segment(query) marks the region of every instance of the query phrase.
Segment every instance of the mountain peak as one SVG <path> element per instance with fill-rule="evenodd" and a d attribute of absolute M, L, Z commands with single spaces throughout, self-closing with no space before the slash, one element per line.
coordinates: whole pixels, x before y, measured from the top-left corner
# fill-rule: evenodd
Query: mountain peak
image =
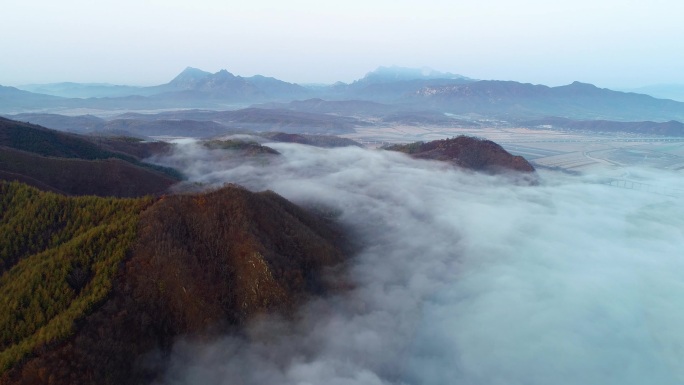
<path fill-rule="evenodd" d="M 212 74 L 211 73 L 192 67 L 186 67 L 183 71 L 172 80 L 168 84 L 181 88 L 189 88 L 196 84 L 198 80 L 202 79 Z"/>
<path fill-rule="evenodd" d="M 211 76 L 218 78 L 233 78 L 236 76 L 224 69 L 221 69 L 221 70 Z"/>
<path fill-rule="evenodd" d="M 416 68 L 393 66 L 388 67 L 380 66 L 375 70 L 366 74 L 363 78 L 356 82 L 381 83 L 408 80 L 446 79 L 462 79 L 466 80 L 469 79 L 461 75 L 450 73 L 445 73 L 434 70 L 428 67 Z"/>
<path fill-rule="evenodd" d="M 578 81 L 573 81 L 568 87 L 578 88 L 589 89 L 594 89 L 599 88 L 594 85 L 589 83 L 585 83 Z"/>
<path fill-rule="evenodd" d="M 191 73 L 198 74 L 203 74 L 205 75 L 210 73 L 194 67 L 188 66 L 180 73 L 185 74 L 193 74 Z"/>

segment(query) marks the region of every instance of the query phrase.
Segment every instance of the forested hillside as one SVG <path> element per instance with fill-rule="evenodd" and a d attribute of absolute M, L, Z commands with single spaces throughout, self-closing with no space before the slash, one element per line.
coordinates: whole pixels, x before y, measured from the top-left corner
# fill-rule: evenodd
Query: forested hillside
<path fill-rule="evenodd" d="M 149 194 L 161 194 L 183 177 L 177 171 L 143 162 L 141 159 L 168 150 L 169 145 L 160 143 L 142 143 L 132 138 L 92 138 L 55 131 L 31 124 L 0 118 L 0 180 L 21 181 L 39 188 L 71 195 L 89 195 L 131 197 L 137 197 Z"/>
<path fill-rule="evenodd" d="M 123 199 L 92 197 L 68 197 L 38 190 L 23 184 L 0 181 L 0 292 L 0 364 L 0 370 L 4 371 L 27 356 L 71 336 L 76 330 L 75 323 L 93 310 L 109 293 L 112 287 L 112 280 L 135 238 L 139 214 L 152 203 L 152 198 Z"/>
<path fill-rule="evenodd" d="M 90 197 L 70 197 L 38 190 L 20 183 L 0 182 L 0 307 L 7 310 L 0 313 L 0 384 L 46 383 L 51 384 L 122 384 L 149 383 L 162 372 L 165 357 L 179 336 L 206 338 L 220 332 L 239 332 L 246 323 L 260 314 L 276 312 L 289 317 L 306 297 L 323 294 L 335 286 L 326 272 L 344 261 L 341 232 L 330 223 L 300 208 L 272 192 L 254 193 L 237 186 L 228 186 L 214 192 L 133 199 Z M 160 359 L 147 363 L 144 357 L 149 353 L 160 354 Z"/>

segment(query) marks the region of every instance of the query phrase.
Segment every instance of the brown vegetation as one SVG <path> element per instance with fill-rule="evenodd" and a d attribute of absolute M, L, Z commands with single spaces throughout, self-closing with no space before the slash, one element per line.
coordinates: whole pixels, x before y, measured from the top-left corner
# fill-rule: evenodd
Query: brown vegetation
<path fill-rule="evenodd" d="M 163 197 L 141 215 L 137 238 L 130 257 L 118 274 L 108 300 L 94 312 L 77 323 L 75 335 L 64 342 L 35 352 L 36 356 L 5 374 L 0 383 L 98 384 L 149 383 L 160 373 L 166 356 L 177 336 L 204 337 L 220 332 L 236 331 L 255 316 L 276 311 L 286 316 L 293 315 L 297 305 L 308 296 L 325 293 L 330 286 L 325 272 L 344 260 L 339 247 L 341 234 L 325 221 L 306 212 L 272 192 L 253 193 L 237 186 L 228 186 L 214 192 Z M 78 284 L 81 275 L 74 274 L 70 279 Z"/>
<path fill-rule="evenodd" d="M 261 145 L 261 144 L 254 142 L 238 140 L 211 140 L 202 142 L 202 144 L 205 148 L 213 150 L 226 150 L 233 151 L 236 155 L 249 157 L 265 155 L 280 155 L 279 152 L 269 147 Z"/>
<path fill-rule="evenodd" d="M 91 197 L 69 198 L 58 194 L 43 192 L 19 183 L 0 182 L 0 294 L 0 367 L 1 373 L 30 354 L 35 353 L 74 334 L 76 322 L 81 319 L 107 296 L 112 286 L 112 280 L 135 237 L 138 214 L 152 202 L 151 198 L 133 199 L 122 199 Z"/>
<path fill-rule="evenodd" d="M 387 150 L 403 152 L 408 154 L 415 158 L 439 160 L 452 162 L 458 166 L 468 169 L 493 173 L 509 170 L 524 172 L 535 172 L 534 167 L 521 156 L 513 156 L 497 144 L 491 141 L 464 136 L 459 136 L 454 138 L 427 142 L 418 142 L 402 145 L 394 145 L 386 148 Z"/>
<path fill-rule="evenodd" d="M 92 195 L 130 197 L 162 193 L 183 177 L 178 172 L 171 169 L 141 162 L 142 158 L 168 151 L 170 145 L 159 143 L 144 143 L 132 138 L 91 138 L 52 130 L 26 123 L 0 118 L 0 180 L 19 181 L 30 184 L 41 189 L 73 195 Z"/>
<path fill-rule="evenodd" d="M 21 181 L 42 189 L 58 191 L 71 195 L 88 195 L 130 197 L 144 196 L 150 194 L 161 194 L 178 181 L 165 174 L 147 169 L 116 158 L 97 160 L 89 160 L 45 157 L 26 152 L 0 146 L 0 179 Z"/>
<path fill-rule="evenodd" d="M 292 134 L 280 132 L 270 132 L 261 134 L 260 136 L 277 142 L 296 143 L 326 148 L 354 146 L 360 146 L 360 144 L 350 139 L 329 135 Z"/>

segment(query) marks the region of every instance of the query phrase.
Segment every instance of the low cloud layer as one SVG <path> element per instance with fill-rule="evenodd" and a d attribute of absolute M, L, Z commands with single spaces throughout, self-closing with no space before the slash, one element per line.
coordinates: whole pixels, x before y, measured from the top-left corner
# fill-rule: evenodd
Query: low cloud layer
<path fill-rule="evenodd" d="M 595 183 L 607 175 L 572 176 L 542 171 L 540 186 L 515 186 L 509 179 L 462 172 L 441 163 L 411 160 L 401 154 L 352 148 L 323 149 L 291 144 L 272 144 L 283 156 L 276 160 L 239 163 L 187 142 L 173 156 L 156 161 L 182 168 L 191 180 L 213 186 L 236 182 L 254 190 L 270 189 L 297 203 L 331 206 L 365 246 L 350 264 L 350 278 L 358 285 L 350 292 L 304 305 L 299 322 L 292 324 L 269 318 L 250 326 L 245 337 L 230 336 L 205 344 L 183 341 L 177 342 L 164 382 L 170 384 L 656 384 L 684 384 L 684 261 L 681 250 L 684 240 L 684 199 Z M 632 180 L 684 190 L 680 176 L 657 170 L 626 170 Z"/>

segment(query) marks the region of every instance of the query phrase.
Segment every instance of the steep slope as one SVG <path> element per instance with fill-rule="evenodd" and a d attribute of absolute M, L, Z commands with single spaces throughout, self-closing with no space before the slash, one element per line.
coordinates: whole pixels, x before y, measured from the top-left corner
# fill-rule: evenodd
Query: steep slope
<path fill-rule="evenodd" d="M 185 69 L 167 84 L 170 88 L 178 90 L 186 89 L 190 89 L 196 87 L 206 78 L 212 75 L 211 73 L 192 67 L 187 67 Z"/>
<path fill-rule="evenodd" d="M 59 158 L 45 157 L 30 153 L 0 146 L 0 179 L 11 180 L 19 180 L 39 188 L 48 189 L 61 192 L 70 195 L 88 195 L 130 197 L 161 194 L 178 181 L 168 175 L 137 166 L 128 162 L 116 158 L 89 160 L 70 158 Z"/>
<path fill-rule="evenodd" d="M 140 158 L 148 156 L 155 151 L 163 151 L 168 148 L 164 145 L 137 142 L 120 138 L 108 139 L 88 138 L 47 129 L 42 127 L 0 118 L 0 179 L 13 180 L 20 180 L 38 187 L 75 195 L 111 195 L 128 197 L 162 193 L 181 178 L 180 174 L 174 170 L 141 162 Z"/>
<path fill-rule="evenodd" d="M 113 278 L 135 237 L 138 214 L 151 203 L 151 199 L 121 199 L 90 197 L 69 198 L 57 194 L 42 192 L 19 183 L 0 182 L 0 283 L 0 351 L 0 372 L 4 372 L 30 354 L 73 335 L 77 322 L 108 296 Z"/>
<path fill-rule="evenodd" d="M 339 247 L 340 233 L 324 221 L 306 212 L 272 192 L 252 193 L 235 185 L 205 194 L 169 196 L 159 200 L 141 215 L 136 240 L 125 263 L 111 282 L 106 301 L 100 306 L 88 308 L 87 316 L 78 318 L 71 324 L 67 339 L 60 343 L 53 342 L 31 352 L 31 357 L 22 362 L 12 361 L 12 368 L 2 376 L 1 384 L 37 383 L 66 384 L 123 384 L 148 383 L 160 373 L 166 355 L 177 337 L 206 338 L 220 332 L 237 331 L 250 320 L 262 314 L 276 311 L 288 317 L 305 297 L 323 294 L 332 287 L 325 271 L 343 262 L 344 256 Z M 99 249 L 94 248 L 83 253 L 99 254 Z M 36 274 L 44 274 L 38 265 Z"/>
<path fill-rule="evenodd" d="M 247 102 L 245 101 L 268 100 L 283 98 L 291 99 L 307 95 L 310 91 L 305 88 L 295 84 L 286 82 L 273 78 L 258 75 L 251 77 L 236 76 L 225 70 L 221 70 L 213 74 L 193 68 L 188 67 L 168 84 L 147 88 L 159 93 L 154 98 L 169 99 L 204 99 Z"/>
<path fill-rule="evenodd" d="M 534 167 L 521 156 L 513 156 L 497 144 L 491 141 L 464 136 L 459 136 L 454 138 L 427 142 L 419 142 L 403 145 L 396 145 L 385 148 L 389 150 L 402 152 L 419 159 L 430 159 L 450 162 L 460 167 L 477 171 L 483 171 L 493 173 L 498 173 L 506 171 L 515 171 L 528 173 L 535 171 Z"/>
<path fill-rule="evenodd" d="M 90 139 L 86 137 L 60 132 L 36 125 L 12 120 L 0 117 L 0 146 L 4 146 L 19 150 L 30 152 L 43 156 L 85 159 L 89 160 L 100 159 L 117 158 L 131 162 L 137 161 L 134 157 L 104 149 Z"/>

